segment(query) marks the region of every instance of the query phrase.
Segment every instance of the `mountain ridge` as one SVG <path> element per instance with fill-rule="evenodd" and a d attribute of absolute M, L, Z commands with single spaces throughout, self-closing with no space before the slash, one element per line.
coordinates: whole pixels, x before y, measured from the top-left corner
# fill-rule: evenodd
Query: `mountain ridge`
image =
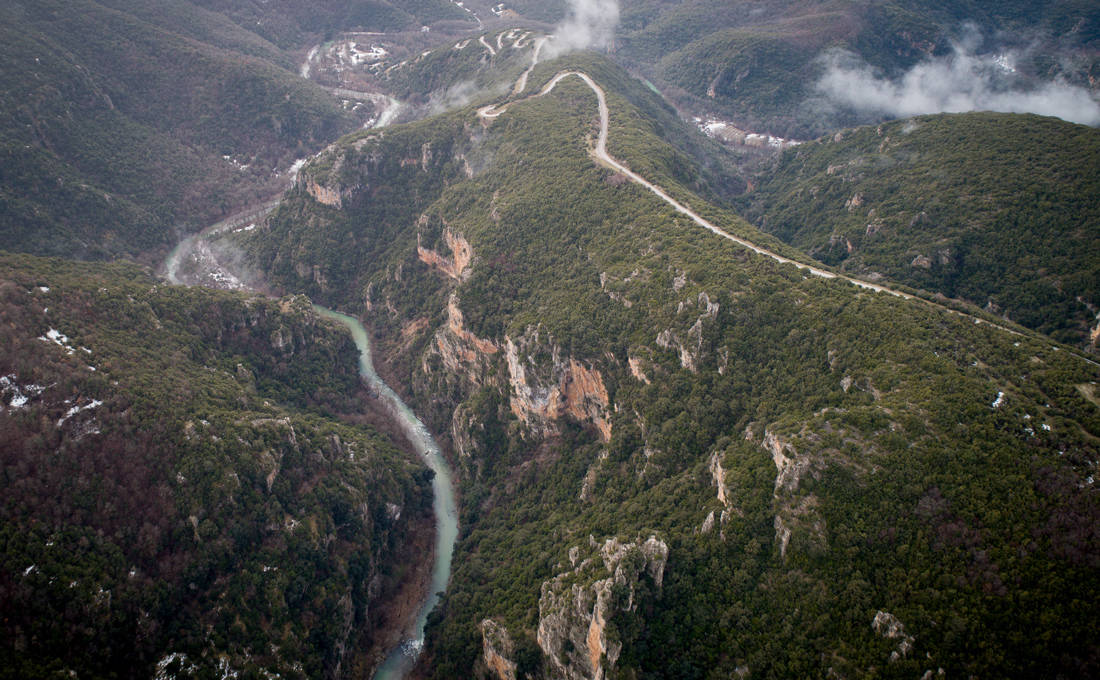
<path fill-rule="evenodd" d="M 246 244 L 278 284 L 356 309 L 369 325 L 398 388 L 451 447 L 463 487 L 462 526 L 451 587 L 431 623 L 427 649 L 434 678 L 512 662 L 525 673 L 557 675 L 548 665 L 555 646 L 533 632 L 551 619 L 591 624 L 593 613 L 560 611 L 539 590 L 569 570 L 568 548 L 643 541 L 652 535 L 669 549 L 663 587 L 647 577 L 621 584 L 635 593 L 621 606 L 608 604 L 588 672 L 634 672 L 660 678 L 664 648 L 681 650 L 672 672 L 701 677 L 707 668 L 749 668 L 771 678 L 822 668 L 798 650 L 817 645 L 829 650 L 829 663 L 857 677 L 882 666 L 899 643 L 877 642 L 872 624 L 879 610 L 897 618 L 943 668 L 1030 666 L 1037 657 L 1086 669 L 1093 658 L 1088 644 L 1046 649 L 946 635 L 929 621 L 960 614 L 959 598 L 996 615 L 1008 634 L 1022 622 L 999 605 L 1007 580 L 1044 590 L 1041 607 L 1068 607 L 1066 584 L 1039 586 L 1044 551 L 1012 559 L 999 538 L 1013 525 L 1048 522 L 1058 501 L 1041 488 L 1046 469 L 1088 469 L 1096 418 L 1072 384 L 1095 379 L 1095 370 L 1037 336 L 1020 337 L 926 306 L 815 277 L 714 239 L 647 190 L 591 163 L 598 100 L 585 83 L 570 76 L 544 96 L 511 103 L 504 114 L 480 123 L 472 107 L 400 128 L 349 137 L 302 175 L 341 195 L 341 204 L 324 205 L 300 187 Z M 890 563 L 914 581 L 920 611 L 902 603 L 889 579 L 863 584 L 862 569 Z M 706 600 L 727 657 L 698 630 L 682 628 L 699 598 Z M 736 603 L 753 602 L 755 617 L 771 611 L 764 628 L 718 627 L 717 617 L 747 616 Z M 805 612 L 835 611 L 844 588 L 860 590 L 858 611 L 810 620 Z M 753 570 L 712 581 L 705 576 L 719 556 Z M 891 667 L 898 674 L 928 670 L 908 646 Z M 541 83 L 570 68 L 568 59 L 537 66 L 530 83 Z M 782 652 L 759 641 L 786 634 L 774 626 L 806 631 L 816 642 L 787 637 Z M 613 120 L 632 110 L 623 95 L 608 90 Z M 1055 432 L 1079 458 L 1070 466 L 1046 432 Z M 1035 504 L 1028 512 L 1004 503 L 1025 489 Z M 576 588 L 600 588 L 601 573 L 585 571 Z M 1091 487 L 1082 480 L 1077 508 L 1091 507 Z M 982 459 L 1014 472 L 994 479 Z M 933 583 L 959 578 L 950 598 Z M 769 611 L 777 590 L 791 608 Z M 340 250 L 310 246 L 339 236 Z M 961 651 L 974 644 L 989 650 L 978 658 Z M 747 225 L 711 206 L 725 224 Z M 859 555 L 859 566 L 848 565 L 838 554 Z M 976 555 L 992 549 L 995 568 Z M 986 503 L 968 501 L 980 488 Z"/>

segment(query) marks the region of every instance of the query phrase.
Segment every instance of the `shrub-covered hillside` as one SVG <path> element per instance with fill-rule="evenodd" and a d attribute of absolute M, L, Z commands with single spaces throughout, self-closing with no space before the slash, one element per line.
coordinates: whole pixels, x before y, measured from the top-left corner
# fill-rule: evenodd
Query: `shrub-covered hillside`
<path fill-rule="evenodd" d="M 689 108 L 732 118 L 744 126 L 800 139 L 819 135 L 838 125 L 866 122 L 867 114 L 837 109 L 822 102 L 814 86 L 825 70 L 822 54 L 839 48 L 853 54 L 891 78 L 927 58 L 949 54 L 953 43 L 981 33 L 1001 49 L 1020 50 L 1017 77 L 1048 79 L 1060 76 L 1090 89 L 1097 73 L 1096 49 L 1100 18 L 1093 3 L 1070 0 L 985 3 L 962 0 L 899 3 L 892 0 L 794 3 L 771 1 L 732 4 L 724 0 L 693 0 L 669 4 L 656 0 L 624 0 L 615 53 L 616 58 L 642 71 Z"/>
<path fill-rule="evenodd" d="M 305 298 L 266 299 L 162 285 L 137 268 L 0 255 L 0 319 L 5 339 L 0 359 L 0 677 L 27 678 L 79 673 L 80 677 L 203 677 L 237 671 L 243 676 L 324 677 L 367 665 L 381 606 L 403 578 L 430 520 L 430 475 L 375 431 L 336 417 L 361 411 L 355 347 L 343 330 L 318 318 Z"/>
<path fill-rule="evenodd" d="M 462 526 L 450 588 L 430 625 L 423 670 L 433 677 L 819 677 L 920 677 L 928 673 L 998 677 L 1087 676 L 1100 669 L 1096 640 L 1099 498 L 1094 483 L 1100 442 L 1099 369 L 1039 334 L 982 324 L 919 300 L 905 300 L 777 263 L 700 228 L 628 177 L 596 164 L 590 154 L 599 122 L 596 95 L 580 78 L 568 77 L 547 96 L 514 102 L 495 118 L 469 108 L 414 124 L 349 136 L 303 170 L 303 181 L 246 244 L 257 263 L 287 290 L 307 292 L 362 316 L 375 333 L 387 375 L 449 446 L 460 473 Z M 531 93 L 562 69 L 582 69 L 607 91 L 611 153 L 725 230 L 796 258 L 804 257 L 694 194 L 695 169 L 669 146 L 647 111 L 644 87 L 604 60 L 581 56 L 542 64 L 532 74 Z"/>
<path fill-rule="evenodd" d="M 757 181 L 755 191 L 745 199 L 749 214 L 760 227 L 827 263 L 868 278 L 878 276 L 971 302 L 1071 344 L 1096 343 L 1090 336 L 1100 312 L 1100 255 L 1095 247 L 1100 227 L 1100 130 L 1036 116 L 974 113 L 919 118 L 845 131 L 787 151 Z"/>

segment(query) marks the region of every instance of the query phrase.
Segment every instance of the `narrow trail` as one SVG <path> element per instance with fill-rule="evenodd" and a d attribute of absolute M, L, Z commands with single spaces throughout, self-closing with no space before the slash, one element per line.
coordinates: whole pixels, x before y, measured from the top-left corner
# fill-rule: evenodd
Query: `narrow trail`
<path fill-rule="evenodd" d="M 541 51 L 545 43 L 550 39 L 548 35 L 535 39 L 531 65 L 519 76 L 512 90 L 512 96 L 520 94 L 526 89 L 529 75 L 537 65 Z M 518 46 L 518 43 L 524 39 L 521 37 L 514 46 Z"/>
<path fill-rule="evenodd" d="M 581 71 L 569 70 L 559 72 L 537 93 L 524 98 L 497 105 L 490 105 L 478 109 L 477 114 L 481 119 L 492 120 L 505 113 L 512 104 L 547 95 L 565 78 L 578 77 L 596 94 L 600 118 L 600 127 L 595 147 L 591 152 L 596 162 L 612 169 L 652 192 L 680 213 L 690 218 L 693 222 L 716 235 L 733 242 L 758 254 L 784 264 L 791 264 L 812 275 L 828 279 L 842 280 L 858 287 L 926 305 L 941 311 L 970 320 L 977 325 L 985 325 L 1017 337 L 1034 338 L 1029 334 L 1019 331 L 886 286 L 869 282 L 827 270 L 789 258 L 730 233 L 713 224 L 657 186 L 636 173 L 623 163 L 610 155 L 607 150 L 610 116 L 604 90 L 587 74 Z M 535 63 L 524 73 L 514 89 L 513 94 L 521 93 L 526 87 L 527 76 L 534 67 Z M 1098 362 L 1072 351 L 1072 355 L 1095 366 L 1100 366 Z M 538 50 L 533 60 L 537 63 Z"/>

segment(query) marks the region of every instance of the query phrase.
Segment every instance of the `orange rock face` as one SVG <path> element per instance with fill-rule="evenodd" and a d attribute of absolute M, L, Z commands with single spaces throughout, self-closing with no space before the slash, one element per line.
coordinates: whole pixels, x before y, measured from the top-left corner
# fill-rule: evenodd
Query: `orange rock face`
<path fill-rule="evenodd" d="M 611 425 L 605 414 L 609 404 L 609 396 L 599 371 L 587 368 L 574 359 L 570 359 L 569 369 L 562 380 L 559 393 L 561 398 L 560 407 L 557 413 L 553 413 L 551 417 L 560 418 L 563 412 L 580 421 L 589 420 L 596 426 L 605 442 L 610 441 Z"/>
<path fill-rule="evenodd" d="M 513 413 L 527 425 L 538 424 L 545 426 L 568 415 L 581 422 L 591 422 L 599 431 L 604 442 L 610 441 L 612 427 L 608 417 L 609 395 L 598 370 L 589 368 L 574 359 L 563 365 L 555 362 L 555 373 L 559 375 L 558 382 L 547 387 L 529 384 L 525 367 L 520 360 L 517 346 L 506 337 L 506 351 L 508 362 L 510 381 L 513 391 L 511 405 Z"/>
<path fill-rule="evenodd" d="M 341 196 L 339 192 L 331 188 L 319 184 L 312 178 L 306 182 L 305 187 L 307 191 L 314 199 L 323 204 L 335 207 L 340 208 L 342 204 Z"/>
<path fill-rule="evenodd" d="M 453 232 L 447 227 L 443 235 L 445 242 L 452 253 L 452 257 L 448 258 L 436 251 L 422 247 L 418 241 L 418 256 L 421 261 L 440 271 L 449 277 L 457 280 L 461 280 L 472 259 L 472 249 L 469 243 L 460 235 Z"/>

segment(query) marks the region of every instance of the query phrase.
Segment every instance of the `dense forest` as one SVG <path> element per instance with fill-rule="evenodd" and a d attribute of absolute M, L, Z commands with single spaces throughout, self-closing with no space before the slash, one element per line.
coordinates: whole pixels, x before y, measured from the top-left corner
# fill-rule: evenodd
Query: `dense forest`
<path fill-rule="evenodd" d="M 953 298 L 962 298 L 1070 344 L 1091 344 L 1090 332 L 1097 324 L 1100 259 L 1094 246 L 1100 217 L 1100 130 L 1037 116 L 984 113 L 916 117 L 842 132 L 789 150 L 756 178 L 756 189 L 743 200 L 748 214 L 762 228 L 819 259 L 864 277 L 884 277 Z"/>
<path fill-rule="evenodd" d="M 1014 92 L 1053 83 L 1096 96 L 1100 15 L 1086 0 L 757 2 L 634 0 L 590 4 L 619 18 L 596 52 L 535 51 L 576 5 L 562 0 L 181 0 L 15 0 L 0 7 L 0 649 L 0 677 L 368 678 L 418 605 L 432 560 L 431 473 L 409 451 L 358 375 L 353 339 L 314 310 L 313 301 L 358 316 L 371 333 L 378 370 L 429 427 L 455 469 L 460 529 L 449 586 L 430 618 L 414 677 L 443 679 L 1100 677 L 1100 618 L 1100 366 L 1096 363 L 1098 142 L 1095 129 L 1033 115 L 977 113 L 886 119 L 888 112 L 828 102 L 819 82 L 836 54 L 892 83 L 915 66 L 960 55 L 999 58 L 996 84 Z M 241 267 L 263 295 L 168 285 L 150 270 L 180 238 L 251 206 L 240 226 L 188 240 L 209 249 L 184 267 Z M 609 107 L 607 152 L 713 225 L 774 255 L 762 254 L 712 232 L 597 154 L 598 89 Z M 812 140 L 785 151 L 727 147 L 699 132 L 712 117 L 747 130 Z M 400 124 L 377 127 L 382 105 L 401 111 Z M 859 287 L 849 274 L 889 288 Z"/>
<path fill-rule="evenodd" d="M 25 678 L 77 671 L 83 677 L 152 677 L 157 671 L 203 677 L 219 668 L 300 678 L 326 676 L 373 659 L 359 658 L 371 649 L 380 603 L 394 592 L 417 553 L 409 553 L 430 517 L 430 475 L 376 431 L 338 416 L 362 411 L 355 346 L 341 329 L 317 318 L 305 297 L 274 300 L 163 285 L 138 268 L 2 255 L 0 259 L 0 320 L 7 338 L 0 357 L 0 604 L 3 612 L 0 677 Z"/>

